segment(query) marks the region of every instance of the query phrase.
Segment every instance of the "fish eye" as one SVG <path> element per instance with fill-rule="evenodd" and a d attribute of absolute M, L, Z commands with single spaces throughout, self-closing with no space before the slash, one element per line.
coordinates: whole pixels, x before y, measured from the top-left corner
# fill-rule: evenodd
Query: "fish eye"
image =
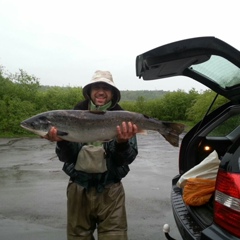
<path fill-rule="evenodd" d="M 35 122 L 31 122 L 33 123 L 29 124 L 33 127 L 36 125 Z"/>
<path fill-rule="evenodd" d="M 49 127 L 50 124 L 51 126 L 51 121 L 49 121 L 49 119 L 47 117 L 43 116 L 39 118 L 39 122 L 38 123 L 43 126 L 48 127 Z"/>
<path fill-rule="evenodd" d="M 43 116 L 41 116 L 40 118 L 39 116 L 40 123 L 41 121 L 44 122 L 48 121 L 47 117 Z"/>
<path fill-rule="evenodd" d="M 39 123 L 36 121 L 32 121 L 34 122 L 30 122 L 32 123 L 30 124 L 33 129 L 34 127 L 34 129 L 38 127 Z"/>
<path fill-rule="evenodd" d="M 50 123 L 52 123 L 46 118 L 48 117 L 43 116 L 39 118 L 39 122 L 42 124 L 47 125 Z"/>

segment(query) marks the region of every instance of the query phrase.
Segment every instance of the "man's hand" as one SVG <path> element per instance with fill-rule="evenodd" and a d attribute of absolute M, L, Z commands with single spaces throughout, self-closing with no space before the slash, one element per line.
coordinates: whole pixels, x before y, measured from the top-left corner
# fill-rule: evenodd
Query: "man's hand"
<path fill-rule="evenodd" d="M 61 139 L 61 138 L 57 136 L 57 128 L 53 127 L 49 130 L 48 134 L 43 137 L 44 138 L 52 142 L 57 141 L 61 141 L 64 139 Z"/>
<path fill-rule="evenodd" d="M 117 142 L 119 143 L 126 142 L 131 138 L 136 135 L 136 134 L 138 131 L 138 129 L 136 125 L 131 122 L 125 123 L 127 122 L 122 122 L 122 125 L 121 126 L 117 126 Z"/>

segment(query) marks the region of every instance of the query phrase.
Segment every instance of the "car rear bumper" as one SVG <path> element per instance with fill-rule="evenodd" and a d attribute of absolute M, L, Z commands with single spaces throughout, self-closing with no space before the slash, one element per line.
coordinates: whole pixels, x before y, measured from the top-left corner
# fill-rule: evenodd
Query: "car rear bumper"
<path fill-rule="evenodd" d="M 226 231 L 215 224 L 213 223 L 212 222 L 210 226 L 201 226 L 200 221 L 198 223 L 196 220 L 192 215 L 191 213 L 193 213 L 188 206 L 185 205 L 182 198 L 182 189 L 177 187 L 176 184 L 180 176 L 176 176 L 172 181 L 171 201 L 172 205 L 172 209 L 176 224 L 183 239 L 186 240 L 238 240 L 240 239 L 230 234 Z"/>
<path fill-rule="evenodd" d="M 173 214 L 178 228 L 181 235 L 184 240 L 196 240 L 201 239 L 201 233 L 203 229 L 197 223 L 192 217 L 189 212 L 182 198 L 182 189 L 178 188 L 176 184 L 180 176 L 176 176 L 172 181 L 172 187 L 171 198 Z"/>

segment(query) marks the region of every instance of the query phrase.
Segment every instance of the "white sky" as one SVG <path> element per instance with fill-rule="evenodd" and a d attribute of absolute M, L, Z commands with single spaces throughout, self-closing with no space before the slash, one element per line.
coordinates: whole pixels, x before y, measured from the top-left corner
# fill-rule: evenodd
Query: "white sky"
<path fill-rule="evenodd" d="M 162 45 L 187 38 L 206 36 L 214 36 L 227 42 L 236 48 L 240 50 L 239 15 L 240 0 L 203 0 L 199 1 L 185 0 L 100 0 L 0 0 L 0 65 L 13 74 L 20 69 L 39 78 L 41 85 L 76 86 L 83 86 L 89 82 L 95 70 L 109 70 L 112 74 L 115 82 L 120 90 L 172 90 L 182 89 L 187 91 L 194 87 L 197 90 L 205 90 L 204 86 L 192 80 L 187 80 L 180 78 L 171 78 L 159 80 L 145 81 L 136 77 L 135 68 L 135 62 L 136 56 L 144 52 Z"/>

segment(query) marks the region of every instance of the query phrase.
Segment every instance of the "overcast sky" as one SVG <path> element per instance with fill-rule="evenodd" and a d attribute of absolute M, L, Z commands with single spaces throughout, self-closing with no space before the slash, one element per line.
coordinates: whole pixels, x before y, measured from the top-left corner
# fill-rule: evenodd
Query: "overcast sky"
<path fill-rule="evenodd" d="M 146 51 L 171 42 L 193 37 L 208 36 L 214 36 L 227 42 L 236 48 L 240 50 L 239 15 L 239 0 L 203 0 L 199 1 L 187 0 L 137 0 L 133 1 L 129 0 L 41 0 L 0 0 L 0 65 L 13 74 L 22 69 L 30 75 L 38 77 L 41 85 L 76 86 L 83 86 L 89 82 L 95 70 L 109 70 L 113 75 L 114 81 L 120 90 L 175 90 L 182 89 L 187 91 L 194 87 L 198 90 L 205 90 L 203 86 L 192 80 L 187 81 L 180 78 L 173 78 L 149 81 L 145 81 L 136 77 L 135 68 L 135 62 L 136 56 Z"/>

